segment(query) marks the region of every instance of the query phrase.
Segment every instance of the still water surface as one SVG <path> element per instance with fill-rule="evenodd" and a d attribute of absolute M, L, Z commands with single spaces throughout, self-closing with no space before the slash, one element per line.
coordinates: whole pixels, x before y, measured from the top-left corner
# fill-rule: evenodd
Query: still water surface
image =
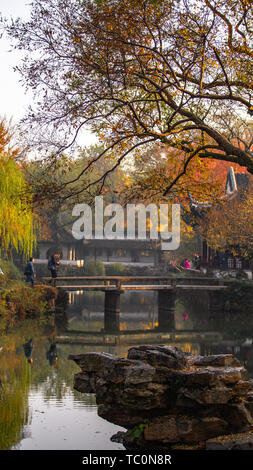
<path fill-rule="evenodd" d="M 1 383 L 0 392 L 1 396 L 0 407 L 0 449 L 41 450 L 104 450 L 123 449 L 123 445 L 111 441 L 111 436 L 123 429 L 98 417 L 95 396 L 91 394 L 81 394 L 73 389 L 73 377 L 80 369 L 74 362 L 67 359 L 69 354 L 77 354 L 89 351 L 104 351 L 126 357 L 129 344 L 112 345 L 56 344 L 56 336 L 72 331 L 100 331 L 103 327 L 103 300 L 101 296 L 89 296 L 81 294 L 72 294 L 69 299 L 69 305 L 66 314 L 57 322 L 57 330 L 53 330 L 50 334 L 31 326 L 31 322 L 2 340 L 0 347 L 0 373 Z M 249 371 L 249 376 L 253 378 L 253 350 L 252 346 L 253 330 L 251 311 L 233 315 L 229 314 L 213 317 L 207 310 L 205 296 L 195 299 L 186 297 L 178 301 L 175 317 L 175 330 L 184 334 L 175 341 L 166 343 L 178 346 L 185 351 L 200 354 L 233 353 L 242 361 Z M 156 300 L 153 294 L 149 295 L 125 293 L 121 316 L 121 330 L 143 330 L 142 343 L 151 344 L 150 337 L 145 331 L 155 328 L 157 324 Z M 33 338 L 33 348 L 30 355 L 22 345 Z M 55 346 L 54 352 L 49 356 Z"/>

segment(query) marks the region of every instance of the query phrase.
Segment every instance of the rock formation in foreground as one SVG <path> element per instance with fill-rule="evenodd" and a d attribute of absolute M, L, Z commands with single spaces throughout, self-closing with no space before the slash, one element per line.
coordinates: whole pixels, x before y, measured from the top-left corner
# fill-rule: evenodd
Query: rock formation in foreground
<path fill-rule="evenodd" d="M 142 346 L 129 348 L 127 359 L 108 354 L 92 352 L 78 355 L 70 355 L 69 359 L 74 360 L 82 370 L 74 376 L 74 388 L 83 393 L 95 393 L 99 416 L 128 430 L 122 439 L 126 448 L 165 449 L 207 449 L 224 448 L 222 436 L 239 434 L 245 448 L 245 438 L 249 447 L 253 446 L 252 432 L 253 428 L 253 397 L 252 382 L 247 379 L 247 371 L 234 356 L 229 354 L 208 356 L 189 355 L 177 348 L 168 346 Z M 235 447 L 236 437 L 230 436 L 231 448 Z"/>

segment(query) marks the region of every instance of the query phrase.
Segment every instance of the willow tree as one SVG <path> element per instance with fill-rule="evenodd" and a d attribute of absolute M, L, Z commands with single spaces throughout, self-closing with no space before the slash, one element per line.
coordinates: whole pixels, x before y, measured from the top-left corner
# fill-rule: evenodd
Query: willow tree
<path fill-rule="evenodd" d="M 0 248 L 2 253 L 11 253 L 11 250 L 14 249 L 25 256 L 31 255 L 34 245 L 34 217 L 32 209 L 32 202 L 24 175 L 14 158 L 5 154 L 0 154 L 0 192 L 1 196 L 0 201 Z"/>
<path fill-rule="evenodd" d="M 216 159 L 239 164 L 253 174 L 253 158 L 252 141 L 238 146 L 233 142 L 221 118 L 223 115 L 244 116 L 244 120 L 250 122 L 253 114 L 253 71 L 252 67 L 253 47 L 253 6 L 250 0 L 54 0 L 32 0 L 30 19 L 23 21 L 19 19 L 7 25 L 7 30 L 17 48 L 28 52 L 19 69 L 25 84 L 37 93 L 37 97 L 30 114 L 29 128 L 37 123 L 35 136 L 39 136 L 38 142 L 50 147 L 58 129 L 60 138 L 59 152 L 73 143 L 81 129 L 88 126 L 104 140 L 107 149 L 98 157 L 111 156 L 111 167 L 99 178 L 102 186 L 107 175 L 129 158 L 131 153 L 142 148 L 146 150 L 159 142 L 168 150 L 172 148 L 182 150 L 184 158 L 178 175 L 169 178 L 163 187 L 166 195 L 179 176 L 184 174 L 195 157 Z M 81 175 L 88 171 L 93 161 L 83 168 Z M 64 128 L 68 139 L 63 139 Z"/>

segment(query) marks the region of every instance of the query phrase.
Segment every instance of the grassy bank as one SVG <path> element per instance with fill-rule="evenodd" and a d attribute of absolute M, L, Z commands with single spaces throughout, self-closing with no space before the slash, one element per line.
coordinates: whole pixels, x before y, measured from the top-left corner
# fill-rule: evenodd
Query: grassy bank
<path fill-rule="evenodd" d="M 54 301 L 57 296 L 57 290 L 51 286 L 35 285 L 32 289 L 28 283 L 26 285 L 23 274 L 11 261 L 0 260 L 0 266 L 4 274 L 0 276 L 0 333 L 3 333 L 10 328 L 27 318 L 36 319 L 43 319 L 46 315 L 54 310 Z"/>

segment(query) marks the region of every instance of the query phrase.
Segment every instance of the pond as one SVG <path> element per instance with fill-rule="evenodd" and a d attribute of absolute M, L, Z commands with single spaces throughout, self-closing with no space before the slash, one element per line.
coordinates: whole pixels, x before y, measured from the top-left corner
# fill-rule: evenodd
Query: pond
<path fill-rule="evenodd" d="M 1 338 L 0 349 L 0 450 L 117 450 L 124 449 L 123 444 L 112 442 L 111 437 L 122 429 L 98 417 L 95 396 L 91 394 L 81 394 L 73 389 L 73 376 L 80 369 L 74 362 L 68 360 L 69 354 L 77 354 L 89 351 L 104 351 L 125 357 L 129 348 L 128 336 L 118 338 L 117 344 L 100 344 L 106 335 L 103 331 L 103 298 L 99 295 L 85 295 L 81 293 L 72 293 L 69 297 L 69 304 L 66 312 L 57 318 L 56 325 L 47 331 L 43 328 L 35 327 L 29 320 L 22 327 Z M 132 332 L 131 346 L 140 342 L 148 344 L 169 344 L 180 347 L 184 351 L 200 354 L 232 353 L 239 358 L 248 370 L 249 377 L 253 377 L 253 328 L 251 312 L 224 313 L 213 316 L 208 310 L 205 296 L 186 297 L 178 299 L 175 316 L 175 331 L 156 335 L 149 334 L 157 327 L 156 299 L 153 294 L 125 293 L 122 305 L 120 329 Z M 70 343 L 66 338 L 73 330 L 80 332 L 81 341 Z M 135 338 L 134 331 L 141 331 L 141 335 Z M 88 336 L 89 331 L 93 339 L 89 345 Z M 100 335 L 93 337 L 92 331 Z M 86 336 L 82 337 L 82 330 Z"/>

